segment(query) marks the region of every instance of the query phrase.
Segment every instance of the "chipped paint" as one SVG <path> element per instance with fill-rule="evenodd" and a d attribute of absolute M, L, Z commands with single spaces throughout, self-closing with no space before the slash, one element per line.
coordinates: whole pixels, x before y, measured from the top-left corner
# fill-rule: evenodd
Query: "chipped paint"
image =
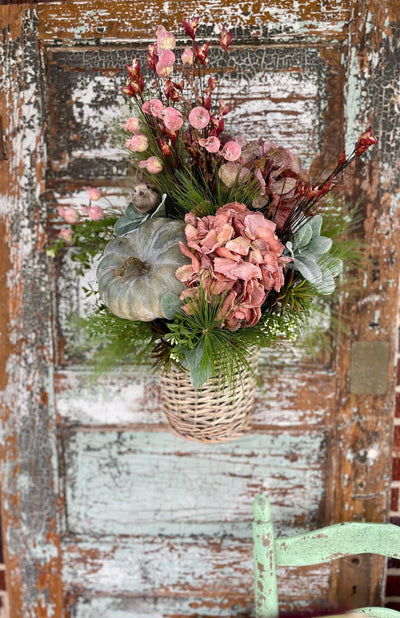
<path fill-rule="evenodd" d="M 323 494 L 324 461 L 326 456 L 324 435 L 318 432 L 277 433 L 248 436 L 229 445 L 197 445 L 183 441 L 178 442 L 170 433 L 134 431 L 82 431 L 65 434 L 64 449 L 69 466 L 66 472 L 66 508 L 69 532 L 76 534 L 182 534 L 243 534 L 243 527 L 248 530 L 252 497 L 260 491 L 266 491 L 277 505 L 280 523 L 306 522 L 317 518 Z M 284 495 L 290 491 L 290 503 L 285 504 Z M 230 499 L 228 504 L 226 498 L 228 487 Z"/>

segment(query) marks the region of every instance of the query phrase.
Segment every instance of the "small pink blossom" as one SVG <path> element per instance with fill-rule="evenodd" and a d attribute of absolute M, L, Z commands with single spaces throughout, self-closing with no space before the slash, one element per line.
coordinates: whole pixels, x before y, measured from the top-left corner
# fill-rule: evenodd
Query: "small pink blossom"
<path fill-rule="evenodd" d="M 101 192 L 96 188 L 90 188 L 88 192 L 88 196 L 91 201 L 97 201 L 99 200 L 101 196 Z"/>
<path fill-rule="evenodd" d="M 181 56 L 182 63 L 187 66 L 192 66 L 194 61 L 194 56 L 193 49 L 187 46 L 184 50 Z"/>
<path fill-rule="evenodd" d="M 134 135 L 128 140 L 124 143 L 126 147 L 134 152 L 142 152 L 146 151 L 149 145 L 148 139 L 146 135 L 139 133 Z"/>
<path fill-rule="evenodd" d="M 96 205 L 89 207 L 88 214 L 90 219 L 94 221 L 97 221 L 103 219 L 104 215 L 103 211 L 101 207 L 97 205 Z"/>
<path fill-rule="evenodd" d="M 173 107 L 166 107 L 162 113 L 162 119 L 167 130 L 171 132 L 171 133 L 175 133 L 182 127 L 183 123 L 183 118 L 181 112 Z"/>
<path fill-rule="evenodd" d="M 148 160 L 140 161 L 139 163 L 139 167 L 143 169 L 147 169 L 150 173 L 152 173 L 156 174 L 162 171 L 163 167 L 162 164 L 156 156 L 152 156 L 147 159 Z"/>
<path fill-rule="evenodd" d="M 155 117 L 161 118 L 161 116 L 164 106 L 161 100 L 157 99 L 152 99 L 144 102 L 142 106 L 142 110 L 146 113 Z"/>
<path fill-rule="evenodd" d="M 66 222 L 70 224 L 73 224 L 78 222 L 80 218 L 79 213 L 73 208 L 66 208 L 64 212 L 63 216 Z"/>
<path fill-rule="evenodd" d="M 59 237 L 64 240 L 67 244 L 71 244 L 73 240 L 73 233 L 71 229 L 69 228 L 62 228 L 59 233 Z"/>
<path fill-rule="evenodd" d="M 131 133 L 135 133 L 139 132 L 140 128 L 140 123 L 138 118 L 136 117 L 132 117 L 127 119 L 125 123 L 121 123 L 120 126 L 124 129 L 133 132 Z"/>
<path fill-rule="evenodd" d="M 241 147 L 238 142 L 234 141 L 228 141 L 224 146 L 221 152 L 222 156 L 228 161 L 232 161 L 231 162 L 235 161 L 240 158 L 241 152 Z"/>
<path fill-rule="evenodd" d="M 159 76 L 163 78 L 169 78 L 173 71 L 173 65 L 175 61 L 175 57 L 174 53 L 170 50 L 166 49 L 161 54 L 156 65 L 156 71 Z"/>
<path fill-rule="evenodd" d="M 174 50 L 176 42 L 174 35 L 170 32 L 163 26 L 159 25 L 156 30 L 157 42 L 157 46 L 158 54 L 162 50 Z"/>
<path fill-rule="evenodd" d="M 207 138 L 200 138 L 199 141 L 199 145 L 205 148 L 208 152 L 213 153 L 218 152 L 218 151 L 220 147 L 220 141 L 217 137 L 213 136 L 211 136 Z"/>
<path fill-rule="evenodd" d="M 189 123 L 196 129 L 204 129 L 210 121 L 210 114 L 203 106 L 198 106 L 193 108 L 189 114 Z"/>

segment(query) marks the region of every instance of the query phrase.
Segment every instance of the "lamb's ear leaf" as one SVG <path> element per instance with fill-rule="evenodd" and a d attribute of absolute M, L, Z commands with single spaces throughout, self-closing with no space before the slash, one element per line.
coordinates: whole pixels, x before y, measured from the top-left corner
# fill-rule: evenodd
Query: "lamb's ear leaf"
<path fill-rule="evenodd" d="M 302 276 L 312 284 L 315 285 L 319 283 L 322 279 L 322 273 L 321 269 L 314 259 L 308 256 L 304 255 L 298 256 L 296 254 L 294 261 L 294 269 L 299 271 Z"/>
<path fill-rule="evenodd" d="M 323 220 L 322 215 L 318 214 L 316 215 L 310 219 L 310 224 L 312 229 L 313 235 L 313 237 L 319 236 L 321 235 L 321 231 Z"/>
<path fill-rule="evenodd" d="M 313 257 L 317 261 L 325 254 L 329 251 L 332 246 L 332 239 L 325 236 L 317 236 L 312 238 L 311 242 L 308 245 L 306 249 L 307 254 Z"/>
<path fill-rule="evenodd" d="M 135 229 L 143 223 L 145 219 L 144 215 L 137 210 L 133 203 L 129 203 L 125 211 L 124 215 L 119 218 L 118 219 L 115 224 L 114 229 L 116 236 L 122 236 Z"/>
<path fill-rule="evenodd" d="M 296 232 L 293 238 L 293 247 L 294 251 L 299 250 L 307 246 L 311 240 L 313 235 L 312 228 L 310 223 L 306 223 L 300 228 L 298 232 Z"/>

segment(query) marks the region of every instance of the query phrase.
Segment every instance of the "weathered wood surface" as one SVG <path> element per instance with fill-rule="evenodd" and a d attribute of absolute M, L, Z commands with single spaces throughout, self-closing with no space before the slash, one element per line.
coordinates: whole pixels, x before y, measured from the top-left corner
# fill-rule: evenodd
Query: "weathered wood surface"
<path fill-rule="evenodd" d="M 207 3 L 118 0 L 68 1 L 36 5 L 38 20 L 26 17 L 23 40 L 17 40 L 24 11 L 19 7 L 0 8 L 4 24 L 12 24 L 2 46 L 8 88 L 0 103 L 10 161 L 0 161 L 3 225 L 0 271 L 7 294 L 0 295 L 6 318 L 0 324 L 2 335 L 11 324 L 10 340 L 1 348 L 3 443 L 3 507 L 10 592 L 14 618 L 74 616 L 78 618 L 145 616 L 252 616 L 250 543 L 246 535 L 252 495 L 261 489 L 271 493 L 278 512 L 278 530 L 314 527 L 346 519 L 385 520 L 388 506 L 394 385 L 392 380 L 398 303 L 399 258 L 398 165 L 399 149 L 397 84 L 399 15 L 396 1 L 253 2 L 213 0 Z M 372 121 L 381 143 L 365 167 L 358 166 L 348 187 L 354 198 L 368 191 L 360 204 L 365 217 L 358 234 L 364 239 L 368 260 L 357 300 L 344 308 L 352 317 L 352 341 L 388 341 L 390 352 L 388 391 L 383 395 L 350 394 L 351 343 L 341 336 L 334 357 L 316 364 L 281 349 L 263 372 L 263 384 L 258 395 L 253 435 L 218 449 L 187 444 L 169 435 L 161 416 L 157 380 L 138 381 L 136 373 L 108 375 L 97 387 L 85 383 L 85 374 L 64 353 L 63 340 L 71 336 L 65 320 L 69 306 L 86 310 L 66 260 L 61 266 L 59 282 L 50 282 L 45 255 L 38 251 L 57 228 L 56 205 L 81 202 L 84 185 L 95 183 L 121 201 L 122 151 L 111 141 L 106 119 L 115 115 L 124 62 L 143 51 L 158 22 L 177 31 L 182 17 L 205 13 L 205 33 L 214 41 L 218 32 L 208 27 L 212 20 L 234 27 L 238 47 L 231 56 L 233 65 L 247 64 L 241 75 L 229 72 L 225 94 L 232 93 L 238 106 L 232 117 L 232 128 L 243 127 L 249 136 L 262 135 L 313 159 L 315 173 L 332 165 L 345 143 L 348 152 L 362 130 Z M 346 608 L 376 603 L 380 584 L 380 566 L 363 557 L 356 563 L 345 559 L 331 569 L 314 568 L 301 579 L 296 572 L 283 589 L 283 606 L 292 611 L 313 606 Z M 51 368 L 54 359 L 57 366 L 54 383 Z M 58 534 L 66 535 L 60 547 Z M 219 480 L 214 488 L 211 473 Z"/>
<path fill-rule="evenodd" d="M 151 534 L 184 535 L 198 534 L 248 536 L 252 501 L 257 493 L 267 492 L 278 509 L 280 526 L 310 527 L 319 520 L 324 492 L 324 480 L 326 465 L 326 436 L 321 432 L 274 433 L 249 435 L 231 444 L 213 445 L 193 444 L 176 438 L 168 432 L 126 431 L 88 431 L 66 432 L 64 443 L 64 456 L 67 464 L 65 475 L 65 493 L 66 529 L 70 534 L 127 535 Z"/>
<path fill-rule="evenodd" d="M 253 587 L 252 544 L 250 539 L 244 540 L 228 538 L 216 539 L 212 537 L 185 537 L 142 536 L 119 540 L 117 545 L 113 539 L 91 540 L 64 540 L 64 551 L 69 560 L 64 563 L 63 575 L 66 588 L 79 597 L 96 593 L 106 596 L 172 596 L 213 598 L 220 601 L 224 599 L 232 607 L 237 599 L 246 600 L 251 610 Z M 302 568 L 302 576 L 298 569 L 279 569 L 279 579 L 286 603 L 293 604 L 314 598 L 318 601 L 328 596 L 330 577 L 330 565 Z"/>
<path fill-rule="evenodd" d="M 41 201 L 46 165 L 45 126 L 43 67 L 37 39 L 37 19 L 23 16 L 22 7 L 5 7 L 0 14 L 4 25 L 10 24 L 10 32 L 4 32 L 3 44 L 0 48 L 0 113 L 3 123 L 8 159 L 0 161 L 0 279 L 2 288 L 1 357 L 0 373 L 2 522 L 11 618 L 34 618 L 38 616 L 61 615 L 60 551 L 58 517 L 58 489 L 56 443 L 56 432 L 51 395 L 52 356 L 51 323 L 51 287 L 47 261 L 43 250 L 46 240 L 46 206 Z"/>
<path fill-rule="evenodd" d="M 333 0 L 294 3 L 290 0 L 276 0 L 266 3 L 261 0 L 250 2 L 246 0 L 235 1 L 213 0 L 209 1 L 187 0 L 183 3 L 176 0 L 171 0 L 167 3 L 150 0 L 97 0 L 95 6 L 91 0 L 72 0 L 63 3 L 62 7 L 42 4 L 38 6 L 40 21 L 42 25 L 41 38 L 47 45 L 65 45 L 84 44 L 89 45 L 97 42 L 112 43 L 139 43 L 148 42 L 156 24 L 162 23 L 175 32 L 181 32 L 182 19 L 199 15 L 204 16 L 204 23 L 208 25 L 208 34 L 216 38 L 223 23 L 233 30 L 236 38 L 240 37 L 248 42 L 255 40 L 267 41 L 298 40 L 310 39 L 314 41 L 331 39 L 341 41 L 345 37 L 349 18 L 349 2 L 340 2 Z"/>
<path fill-rule="evenodd" d="M 336 425 L 334 441 L 340 446 L 329 486 L 332 521 L 358 520 L 386 521 L 388 512 L 388 495 L 394 402 L 395 356 L 397 345 L 397 334 L 400 225 L 398 194 L 400 182 L 400 134 L 398 128 L 399 109 L 398 104 L 399 91 L 398 68 L 400 60 L 400 17 L 398 2 L 370 0 L 363 3 L 352 1 L 350 5 L 350 30 L 345 65 L 347 75 L 346 88 L 346 147 L 348 148 L 361 126 L 371 123 L 378 131 L 379 147 L 370 163 L 361 169 L 361 164 L 357 165 L 353 183 L 354 196 L 360 198 L 364 215 L 363 232 L 366 261 L 362 288 L 356 301 L 346 308 L 352 319 L 351 340 L 340 339 L 337 358 L 338 384 L 337 399 L 340 404 L 341 422 Z M 385 395 L 358 395 L 350 393 L 351 341 L 376 341 L 389 342 L 388 388 Z M 362 557 L 356 569 L 349 559 L 343 564 L 334 583 L 341 590 L 350 608 L 380 604 L 384 561 L 377 559 L 369 569 L 369 559 Z M 363 591 L 368 586 L 371 595 L 366 599 Z"/>
<path fill-rule="evenodd" d="M 165 424 L 165 418 L 162 411 L 159 376 L 148 377 L 144 376 L 145 371 L 139 371 L 134 368 L 126 368 L 124 372 L 113 372 L 100 378 L 96 383 L 92 384 L 90 374 L 72 368 L 55 373 L 57 419 L 60 424 L 73 425 L 77 423 L 85 425 L 118 426 L 128 427 L 137 424 L 154 425 Z M 325 369 L 313 370 L 312 374 L 306 369 L 296 366 L 268 365 L 268 352 L 265 359 L 260 366 L 260 376 L 263 383 L 257 388 L 253 423 L 254 430 L 264 428 L 272 429 L 297 428 L 302 429 L 329 426 L 334 422 L 335 403 L 334 398 L 335 375 L 332 371 Z"/>

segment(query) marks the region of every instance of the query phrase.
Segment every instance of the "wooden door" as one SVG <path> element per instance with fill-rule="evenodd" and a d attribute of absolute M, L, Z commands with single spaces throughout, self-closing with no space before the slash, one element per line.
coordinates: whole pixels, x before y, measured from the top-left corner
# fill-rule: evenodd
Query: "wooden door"
<path fill-rule="evenodd" d="M 278 533 L 291 533 L 342 520 L 385 521 L 388 514 L 399 270 L 398 162 L 399 157 L 398 106 L 399 12 L 396 0 L 270 2 L 125 0 L 66 1 L 0 6 L 3 35 L 1 50 L 0 232 L 1 332 L 0 368 L 2 424 L 2 520 L 12 618 L 61 617 L 90 618 L 252 616 L 251 505 L 260 490 L 269 494 Z M 87 185 L 98 186 L 115 201 L 121 199 L 122 155 L 110 138 L 110 121 L 118 115 L 125 63 L 144 50 L 159 22 L 178 33 L 182 17 L 203 15 L 203 34 L 213 39 L 213 23 L 225 24 L 235 32 L 225 90 L 235 105 L 231 123 L 232 132 L 268 138 L 290 148 L 318 173 L 331 168 L 344 147 L 349 152 L 362 130 L 372 122 L 380 144 L 347 178 L 348 194 L 360 201 L 363 218 L 358 230 L 366 256 L 355 297 L 342 303 L 350 320 L 350 336 L 338 334 L 332 354 L 315 360 L 300 357 L 287 345 L 263 357 L 254 426 L 251 435 L 221 446 L 191 444 L 169 434 L 160 409 L 158 380 L 131 367 L 113 372 L 91 386 L 85 379 L 86 370 L 65 352 L 65 341 L 73 336 L 66 317 L 71 310 L 86 311 L 80 286 L 67 257 L 53 263 L 44 251 L 57 226 L 57 205 L 81 201 Z M 379 603 L 382 580 L 382 562 L 365 556 L 322 567 L 282 572 L 280 583 L 283 610 L 343 608 Z M 211 61 L 221 68 L 221 59 L 216 50 Z"/>

